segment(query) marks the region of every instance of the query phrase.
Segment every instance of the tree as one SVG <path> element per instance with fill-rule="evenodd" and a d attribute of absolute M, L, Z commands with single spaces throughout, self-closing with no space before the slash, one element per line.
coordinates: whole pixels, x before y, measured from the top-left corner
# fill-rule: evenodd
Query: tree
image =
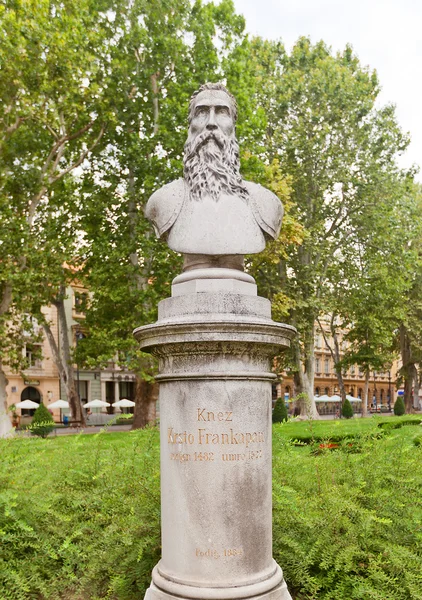
<path fill-rule="evenodd" d="M 91 0 L 39 1 L 19 0 L 0 9 L 0 61 L 2 65 L 0 80 L 1 111 L 0 116 L 0 178 L 2 223 L 11 234 L 9 243 L 0 249 L 1 280 L 0 317 L 3 323 L 20 323 L 25 312 L 37 317 L 43 324 L 50 341 L 54 341 L 41 311 L 41 305 L 55 302 L 61 319 L 60 304 L 68 273 L 63 267 L 63 260 L 71 263 L 74 257 L 78 207 L 74 173 L 84 162 L 99 143 L 104 133 L 107 116 L 101 109 L 100 98 L 109 67 L 107 50 L 116 32 L 107 36 L 110 29 L 106 2 L 99 5 Z M 53 349 L 74 419 L 84 422 L 84 418 L 74 384 L 69 346 L 64 339 L 64 360 L 61 366 L 54 344 Z M 0 330 L 9 362 L 18 353 L 16 344 L 9 344 L 7 327 L 3 326 Z M 5 396 L 5 376 L 0 377 L 1 397 Z"/>
<path fill-rule="evenodd" d="M 419 390 L 422 384 L 421 370 L 422 360 L 422 306 L 421 302 L 422 288 L 421 253 L 421 241 L 422 237 L 420 215 L 422 195 L 420 185 L 414 184 L 410 190 L 415 200 L 415 211 L 414 218 L 409 224 L 413 225 L 415 233 L 412 243 L 409 247 L 409 252 L 412 252 L 412 267 L 410 271 L 411 281 L 408 292 L 403 300 L 403 307 L 404 311 L 400 325 L 398 329 L 396 340 L 396 346 L 400 353 L 402 365 L 399 374 L 399 382 L 404 381 L 404 403 L 406 412 L 411 413 L 419 404 Z"/>
<path fill-rule="evenodd" d="M 32 421 L 30 430 L 32 434 L 40 437 L 45 438 L 49 435 L 54 428 L 54 421 L 52 416 L 46 407 L 42 402 L 35 411 Z"/>
<path fill-rule="evenodd" d="M 260 288 L 264 280 L 271 299 L 280 293 L 277 311 L 288 315 L 288 321 L 298 329 L 299 334 L 292 344 L 291 365 L 297 391 L 309 397 L 310 413 L 314 418 L 318 415 L 313 397 L 315 324 L 318 317 L 329 312 L 333 280 L 344 253 L 353 254 L 353 263 L 358 262 L 357 249 L 349 243 L 350 237 L 358 238 L 360 224 L 357 219 L 368 205 L 374 207 L 372 214 L 366 212 L 366 217 L 376 221 L 379 183 L 384 190 L 396 172 L 395 157 L 408 143 L 397 124 L 392 106 L 375 110 L 375 102 L 379 89 L 376 74 L 360 66 L 350 47 L 334 56 L 322 41 L 312 46 L 308 39 L 300 38 L 289 56 L 281 45 L 257 40 L 252 44 L 248 66 L 259 78 L 260 86 L 256 88 L 258 103 L 266 113 L 265 154 L 270 162 L 277 157 L 282 173 L 291 177 L 292 215 L 305 230 L 302 245 L 288 247 L 287 254 L 258 269 L 257 278 Z"/>
<path fill-rule="evenodd" d="M 351 404 L 348 398 L 346 398 L 342 406 L 342 416 L 347 419 L 348 419 L 353 417 L 353 409 Z"/>
<path fill-rule="evenodd" d="M 394 405 L 394 414 L 397 416 L 401 416 L 405 414 L 405 406 L 404 401 L 402 396 L 398 396 L 398 397 Z"/>
<path fill-rule="evenodd" d="M 275 404 L 272 416 L 272 422 L 274 423 L 278 423 L 289 420 L 288 419 L 288 415 L 286 406 L 283 398 L 278 398 Z"/>
<path fill-rule="evenodd" d="M 87 200 L 82 211 L 82 225 L 85 231 L 84 280 L 92 295 L 85 322 L 87 336 L 79 346 L 80 360 L 89 365 L 103 365 L 112 360 L 136 373 L 136 400 L 134 427 L 143 426 L 154 417 L 156 390 L 154 386 L 155 362 L 150 356 L 140 352 L 132 335 L 133 328 L 156 320 L 158 300 L 170 294 L 171 279 L 181 270 L 181 258 L 155 239 L 151 226 L 143 216 L 143 209 L 153 190 L 182 175 L 182 150 L 186 138 L 187 110 L 190 95 L 205 80 L 218 80 L 222 75 L 222 56 L 229 54 L 243 34 L 244 20 L 235 14 L 232 2 L 225 0 L 219 4 L 195 2 L 192 6 L 184 0 L 174 0 L 165 6 L 160 2 L 120 2 L 114 23 L 122 32 L 113 52 L 113 70 L 108 92 L 114 122 L 104 134 L 105 149 L 94 158 L 92 170 L 86 172 L 82 193 Z M 215 37 L 219 38 L 220 48 L 215 44 Z"/>

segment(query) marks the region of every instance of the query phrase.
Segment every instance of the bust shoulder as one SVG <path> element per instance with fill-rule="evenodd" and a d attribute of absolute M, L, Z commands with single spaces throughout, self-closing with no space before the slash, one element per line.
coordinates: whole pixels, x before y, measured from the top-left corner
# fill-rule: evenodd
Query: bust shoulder
<path fill-rule="evenodd" d="M 256 220 L 265 233 L 275 240 L 280 232 L 284 211 L 282 203 L 276 195 L 268 189 L 256 183 L 246 181 L 244 182 L 249 193 L 250 205 Z"/>
<path fill-rule="evenodd" d="M 180 212 L 185 198 L 186 188 L 184 179 L 180 178 L 163 186 L 153 193 L 149 199 L 145 208 L 145 215 L 147 219 L 151 221 L 158 237 L 160 237 L 164 234 L 171 228 Z"/>

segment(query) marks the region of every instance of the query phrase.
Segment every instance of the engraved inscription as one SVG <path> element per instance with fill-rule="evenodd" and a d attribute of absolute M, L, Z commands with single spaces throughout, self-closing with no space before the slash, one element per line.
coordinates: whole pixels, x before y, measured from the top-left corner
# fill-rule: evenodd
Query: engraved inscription
<path fill-rule="evenodd" d="M 211 559 L 230 558 L 240 557 L 244 554 L 242 548 L 224 548 L 221 552 L 213 548 L 209 548 L 205 549 L 196 548 L 195 553 L 196 557 L 199 558 Z"/>
<path fill-rule="evenodd" d="M 233 412 L 227 411 L 226 412 L 220 411 L 216 413 L 212 411 L 206 411 L 205 407 L 203 409 L 197 408 L 197 421 L 207 421 L 232 422 L 232 418 Z"/>
<path fill-rule="evenodd" d="M 258 431 L 240 431 L 230 427 L 218 432 L 207 427 L 208 426 L 199 427 L 194 431 L 175 431 L 173 427 L 167 427 L 167 443 L 171 447 L 170 460 L 181 463 L 196 462 L 210 463 L 215 461 L 226 462 L 248 462 L 263 459 L 263 450 L 256 447 L 266 442 L 264 432 Z M 196 410 L 195 417 L 197 422 L 212 423 L 233 423 L 233 411 L 210 411 L 199 406 Z M 197 446 L 197 451 L 189 453 L 189 446 Z M 214 452 L 220 447 L 221 452 Z M 211 447 L 215 451 L 210 451 Z"/>

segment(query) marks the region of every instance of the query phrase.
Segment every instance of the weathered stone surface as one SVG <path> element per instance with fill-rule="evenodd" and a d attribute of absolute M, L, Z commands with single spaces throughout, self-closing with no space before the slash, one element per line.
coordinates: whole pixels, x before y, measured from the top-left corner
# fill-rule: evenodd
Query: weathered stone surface
<path fill-rule="evenodd" d="M 284 210 L 277 196 L 260 186 L 243 180 L 240 175 L 238 149 L 235 136 L 236 102 L 221 84 L 207 84 L 192 96 L 189 117 L 189 134 L 185 148 L 184 179 L 172 182 L 153 194 L 147 204 L 146 215 L 153 223 L 157 234 L 165 238 L 170 248 L 184 254 L 184 272 L 172 282 L 172 297 L 159 302 L 158 322 L 136 329 L 135 334 L 142 349 L 159 358 L 161 453 L 162 558 L 153 571 L 151 583 L 146 600 L 225 600 L 234 599 L 291 600 L 281 570 L 272 557 L 271 447 L 272 357 L 290 344 L 295 328 L 272 321 L 270 301 L 258 297 L 254 279 L 243 271 L 243 255 L 263 251 L 266 238 L 277 238 Z"/>
<path fill-rule="evenodd" d="M 192 97 L 189 110 L 189 128 L 184 157 L 184 178 L 169 183 L 155 192 L 148 201 L 145 212 L 146 217 L 153 223 L 157 236 L 165 238 L 171 249 L 189 257 L 196 255 L 196 262 L 204 267 L 215 267 L 215 261 L 204 257 L 220 257 L 217 267 L 232 266 L 243 270 L 243 265 L 232 257 L 262 252 L 267 238 L 276 239 L 280 231 L 283 214 L 283 206 L 275 194 L 258 184 L 244 181 L 240 175 L 239 150 L 235 134 L 235 126 L 237 115 L 236 100 L 222 84 L 206 84 Z M 188 258 L 187 264 L 193 264 Z"/>
<path fill-rule="evenodd" d="M 294 328 L 271 321 L 269 302 L 261 298 L 223 292 L 199 293 L 166 299 L 159 304 L 160 319 L 156 324 L 139 328 L 135 333 L 143 349 L 159 357 L 161 452 L 162 509 L 162 559 L 153 574 L 153 585 L 147 594 L 150 599 L 173 597 L 209 599 L 255 597 L 286 599 L 290 598 L 283 581 L 281 570 L 272 559 L 271 490 L 271 384 L 275 377 L 271 372 L 270 361 L 273 354 L 290 343 Z"/>

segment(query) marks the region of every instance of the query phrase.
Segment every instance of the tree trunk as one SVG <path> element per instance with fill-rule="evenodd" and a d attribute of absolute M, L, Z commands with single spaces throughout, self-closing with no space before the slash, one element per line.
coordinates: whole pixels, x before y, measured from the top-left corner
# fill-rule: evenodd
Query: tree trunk
<path fill-rule="evenodd" d="M 370 372 L 368 368 L 365 372 L 365 381 L 364 392 L 364 396 L 362 400 L 362 417 L 366 417 L 368 413 L 368 396 L 369 388 Z"/>
<path fill-rule="evenodd" d="M 301 412 L 301 416 L 307 416 L 313 419 L 320 419 L 319 414 L 317 410 L 313 392 L 314 388 L 314 326 L 304 343 L 305 351 L 305 356 L 303 359 L 298 341 L 294 341 L 292 344 L 293 358 L 296 369 L 295 376 L 295 385 L 296 389 L 299 393 L 304 395 L 301 400 L 300 404 Z"/>
<path fill-rule="evenodd" d="M 12 429 L 12 425 L 7 410 L 7 396 L 6 387 L 8 383 L 5 372 L 3 370 L 1 363 L 0 364 L 0 439 L 5 437 L 9 435 Z"/>
<path fill-rule="evenodd" d="M 67 320 L 64 303 L 65 290 L 62 285 L 61 294 L 61 299 L 56 300 L 54 304 L 57 310 L 58 324 L 60 343 L 59 347 L 48 323 L 43 323 L 43 327 L 51 349 L 54 361 L 59 372 L 62 387 L 65 391 L 70 408 L 72 420 L 79 422 L 82 426 L 86 426 L 85 414 L 81 404 L 75 382 L 74 366 L 72 362 Z"/>
<path fill-rule="evenodd" d="M 136 405 L 135 406 L 134 417 L 132 429 L 144 428 L 148 424 L 154 422 L 156 417 L 156 404 L 158 397 L 158 384 L 149 382 L 142 379 L 138 376 L 136 376 L 135 401 Z"/>
<path fill-rule="evenodd" d="M 402 362 L 402 367 L 401 371 L 404 381 L 404 395 L 405 413 L 413 413 L 413 397 L 412 390 L 414 379 L 415 364 L 412 360 L 412 354 L 410 340 L 404 325 L 400 325 L 400 346 Z"/>

